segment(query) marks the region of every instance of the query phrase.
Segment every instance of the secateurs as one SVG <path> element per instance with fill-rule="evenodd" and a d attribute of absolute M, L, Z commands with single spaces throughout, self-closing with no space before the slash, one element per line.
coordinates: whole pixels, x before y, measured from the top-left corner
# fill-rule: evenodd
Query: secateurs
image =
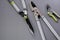
<path fill-rule="evenodd" d="M 58 19 L 57 18 L 60 18 L 60 15 L 58 14 L 54 10 L 52 10 L 52 8 L 47 4 L 46 8 L 49 16 L 53 18 L 52 18 L 55 22 L 58 22 Z M 56 17 L 58 17 L 56 18 Z"/>

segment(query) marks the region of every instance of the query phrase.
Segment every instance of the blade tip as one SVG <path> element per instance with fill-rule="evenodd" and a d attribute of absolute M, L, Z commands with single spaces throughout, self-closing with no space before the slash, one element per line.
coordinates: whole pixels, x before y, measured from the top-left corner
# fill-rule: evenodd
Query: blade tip
<path fill-rule="evenodd" d="M 47 10 L 51 8 L 50 7 L 48 3 L 47 6 Z"/>
<path fill-rule="evenodd" d="M 36 7 L 36 6 L 33 2 L 32 0 L 31 3 L 32 7 Z"/>

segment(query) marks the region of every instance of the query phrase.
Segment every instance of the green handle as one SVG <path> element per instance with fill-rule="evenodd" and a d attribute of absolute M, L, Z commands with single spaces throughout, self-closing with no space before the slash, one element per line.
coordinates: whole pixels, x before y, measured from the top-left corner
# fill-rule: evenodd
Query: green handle
<path fill-rule="evenodd" d="M 56 17 L 50 12 L 48 12 L 48 14 L 51 18 L 52 16 L 52 18 L 56 23 L 58 21 Z"/>
<path fill-rule="evenodd" d="M 24 19 L 27 19 L 29 17 L 25 16 L 24 15 Z"/>

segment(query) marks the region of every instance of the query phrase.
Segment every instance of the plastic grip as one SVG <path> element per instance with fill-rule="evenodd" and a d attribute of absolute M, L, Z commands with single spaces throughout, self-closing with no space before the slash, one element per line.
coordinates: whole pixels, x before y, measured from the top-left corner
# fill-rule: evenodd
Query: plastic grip
<path fill-rule="evenodd" d="M 11 5 L 15 4 L 14 1 L 11 1 L 10 3 Z"/>
<path fill-rule="evenodd" d="M 48 14 L 51 18 L 52 16 L 52 18 L 56 23 L 58 21 L 56 17 L 50 12 L 48 12 Z"/>

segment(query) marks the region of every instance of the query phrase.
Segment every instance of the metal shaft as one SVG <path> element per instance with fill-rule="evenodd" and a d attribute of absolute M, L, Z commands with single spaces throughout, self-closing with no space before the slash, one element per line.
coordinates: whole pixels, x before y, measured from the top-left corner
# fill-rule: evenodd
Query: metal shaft
<path fill-rule="evenodd" d="M 42 40 L 46 40 L 44 34 L 44 33 L 39 20 L 38 15 L 37 16 L 35 12 L 34 14 L 36 21 L 38 28 L 39 31 L 41 35 L 42 39 Z"/>
<path fill-rule="evenodd" d="M 47 19 L 43 16 L 41 16 L 41 17 L 46 24 L 47 26 L 55 36 L 58 40 L 60 40 L 60 37 L 54 29 L 50 24 Z"/>

